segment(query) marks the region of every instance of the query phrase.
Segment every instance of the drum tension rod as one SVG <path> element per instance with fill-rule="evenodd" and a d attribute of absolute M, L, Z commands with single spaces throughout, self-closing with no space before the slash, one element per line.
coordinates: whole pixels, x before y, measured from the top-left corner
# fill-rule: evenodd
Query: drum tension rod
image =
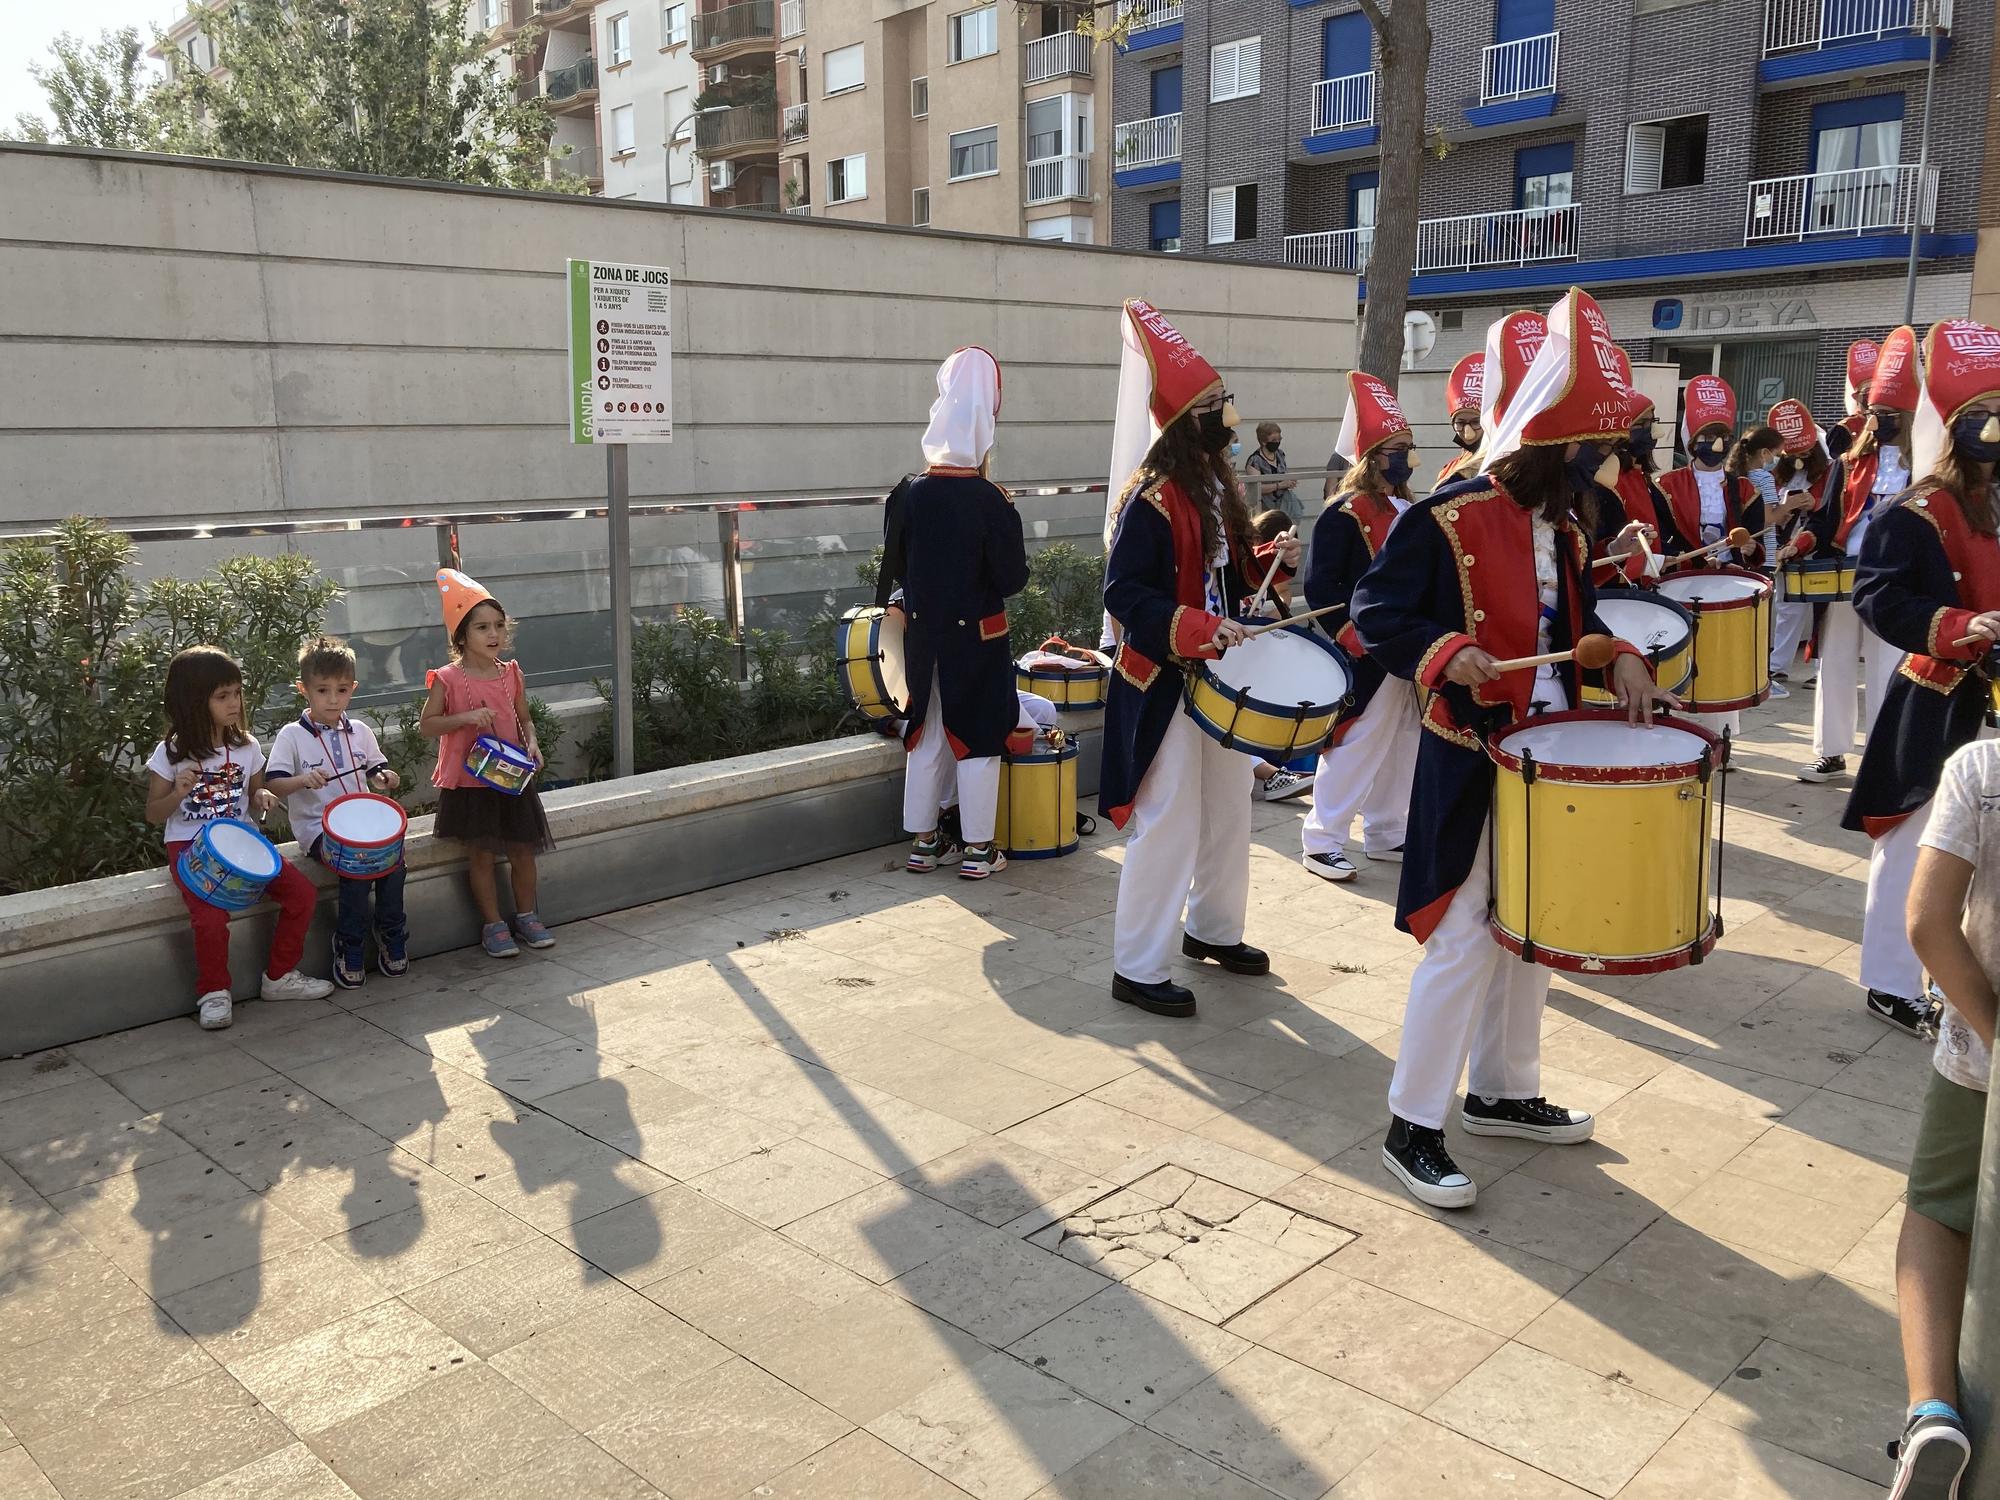
<path fill-rule="evenodd" d="M 1521 754 L 1523 793 L 1524 895 L 1521 959 L 1525 963 L 1536 963 L 1536 944 L 1531 933 L 1536 911 L 1533 906 L 1533 888 L 1534 848 L 1532 832 L 1534 798 L 1531 790 L 1537 779 L 1537 767 L 1532 751 L 1524 747 Z"/>

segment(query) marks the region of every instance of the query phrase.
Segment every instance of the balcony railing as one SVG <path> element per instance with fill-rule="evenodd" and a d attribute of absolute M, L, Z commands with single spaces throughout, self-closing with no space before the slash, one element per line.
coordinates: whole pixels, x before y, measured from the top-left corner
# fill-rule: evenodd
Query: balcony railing
<path fill-rule="evenodd" d="M 570 66 L 545 72 L 542 76 L 541 96 L 551 102 L 560 102 L 594 90 L 597 85 L 594 56 L 586 55 Z"/>
<path fill-rule="evenodd" d="M 586 181 L 602 180 L 603 175 L 602 156 L 598 147 L 592 145 L 573 148 L 566 156 L 551 156 L 550 170 L 553 177 L 581 178 Z"/>
<path fill-rule="evenodd" d="M 808 131 L 808 103 L 785 106 L 783 117 L 783 139 L 786 143 L 804 139 Z"/>
<path fill-rule="evenodd" d="M 1116 169 L 1125 170 L 1178 161 L 1181 155 L 1181 114 L 1175 113 L 1118 124 L 1114 133 L 1114 160 Z"/>
<path fill-rule="evenodd" d="M 787 206 L 784 211 L 787 215 L 796 216 L 811 216 L 813 205 L 808 201 Z"/>
<path fill-rule="evenodd" d="M 1317 82 L 1313 86 L 1311 134 L 1318 134 L 1344 131 L 1372 123 L 1376 75 L 1371 71 Z"/>
<path fill-rule="evenodd" d="M 709 156 L 760 146 L 775 146 L 778 140 L 778 109 L 775 103 L 733 106 L 702 114 L 696 119 L 696 151 L 698 155 Z"/>
<path fill-rule="evenodd" d="M 1429 219 L 1419 222 L 1415 274 L 1519 265 L 1577 256 L 1578 204 Z M 1288 236 L 1285 241 L 1287 264 L 1359 274 L 1366 270 L 1376 231 L 1371 225 L 1353 229 Z"/>
<path fill-rule="evenodd" d="M 1030 40 L 1026 44 L 1024 82 L 1033 84 L 1064 76 L 1093 76 L 1093 40 L 1073 30 L 1063 30 L 1050 35 Z"/>
<path fill-rule="evenodd" d="M 804 0 L 781 0 L 779 11 L 779 35 L 781 39 L 789 39 L 803 34 L 805 30 L 805 17 Z"/>
<path fill-rule="evenodd" d="M 1026 203 L 1030 206 L 1071 199 L 1087 199 L 1090 195 L 1090 158 L 1082 156 L 1065 156 L 1027 162 L 1027 180 Z"/>
<path fill-rule="evenodd" d="M 1920 34 L 1931 29 L 1949 30 L 1952 23 L 1952 0 L 1766 0 L 1765 56 L 1804 49 L 1816 49 L 1896 35 Z"/>
<path fill-rule="evenodd" d="M 1751 182 L 1748 187 L 1744 243 L 1909 230 L 1915 223 L 1927 227 L 1934 222 L 1938 182 L 1937 169 L 1909 164 L 1794 176 Z"/>
<path fill-rule="evenodd" d="M 693 51 L 700 51 L 725 47 L 748 41 L 773 38 L 774 32 L 774 0 L 745 0 L 745 2 L 698 13 L 691 18 Z"/>
<path fill-rule="evenodd" d="M 1130 31 L 1143 31 L 1182 22 L 1184 14 L 1183 0 L 1131 0 L 1119 8 L 1118 19 L 1122 23 L 1130 16 Z"/>
<path fill-rule="evenodd" d="M 1485 46 L 1482 61 L 1481 104 L 1491 104 L 1553 92 L 1557 87 L 1560 33 L 1552 33 Z"/>

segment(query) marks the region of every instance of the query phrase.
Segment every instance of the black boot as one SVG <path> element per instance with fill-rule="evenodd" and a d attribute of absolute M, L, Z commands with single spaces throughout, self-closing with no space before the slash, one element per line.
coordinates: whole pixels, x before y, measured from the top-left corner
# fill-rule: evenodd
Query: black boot
<path fill-rule="evenodd" d="M 1210 944 L 1184 933 L 1183 956 L 1198 960 L 1213 960 L 1231 973 L 1256 976 L 1268 974 L 1270 969 L 1268 953 L 1242 942 L 1229 945 Z"/>
<path fill-rule="evenodd" d="M 1196 1002 L 1192 991 L 1169 980 L 1155 983 L 1142 983 L 1114 974 L 1112 993 L 1116 999 L 1155 1014 L 1172 1017 L 1192 1017 L 1196 1012 Z"/>

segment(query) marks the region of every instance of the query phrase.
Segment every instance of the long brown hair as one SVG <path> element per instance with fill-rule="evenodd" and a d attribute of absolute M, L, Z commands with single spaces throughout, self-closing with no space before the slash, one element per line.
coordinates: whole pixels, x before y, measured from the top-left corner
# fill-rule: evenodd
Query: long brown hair
<path fill-rule="evenodd" d="M 1392 489 L 1381 472 L 1380 459 L 1386 448 L 1377 447 L 1359 462 L 1351 466 L 1341 475 L 1335 498 L 1348 493 L 1362 493 L 1383 499 L 1394 496 L 1408 503 L 1414 502 L 1407 483 Z"/>
<path fill-rule="evenodd" d="M 168 730 L 164 739 L 169 762 L 205 759 L 224 746 L 239 748 L 248 744 L 248 736 L 240 724 L 229 729 L 218 744 L 216 728 L 209 704 L 213 693 L 226 686 L 243 682 L 240 665 L 222 649 L 205 645 L 185 648 L 173 657 L 167 669 L 164 694 Z"/>
<path fill-rule="evenodd" d="M 1176 484 L 1197 508 L 1205 563 L 1217 555 L 1224 525 L 1231 538 L 1247 538 L 1251 526 L 1248 508 L 1226 454 L 1213 452 L 1204 443 L 1196 415 L 1186 412 L 1162 432 L 1145 456 L 1145 466 Z M 1247 566 L 1244 558 L 1236 557 L 1239 566 Z"/>
<path fill-rule="evenodd" d="M 1553 525 L 1572 518 L 1580 522 L 1587 537 L 1595 534 L 1597 519 L 1594 495 L 1572 496 L 1564 443 L 1526 445 L 1490 465 L 1486 474 L 1518 502 L 1535 507 L 1543 519 Z"/>
<path fill-rule="evenodd" d="M 1968 523 L 1980 534 L 1990 537 L 2000 535 L 2000 523 L 1996 523 L 1995 481 L 2000 477 L 2000 469 L 1996 469 L 1994 477 L 1982 482 L 1977 472 L 1978 466 L 1958 452 L 1954 444 L 1948 441 L 1944 451 L 1925 478 L 1925 482 L 1949 490 L 1958 500 Z"/>
<path fill-rule="evenodd" d="M 1725 460 L 1725 472 L 1736 477 L 1746 476 L 1750 469 L 1750 458 L 1754 453 L 1765 450 L 1781 451 L 1783 436 L 1774 428 L 1766 425 L 1749 429 L 1734 444 Z"/>

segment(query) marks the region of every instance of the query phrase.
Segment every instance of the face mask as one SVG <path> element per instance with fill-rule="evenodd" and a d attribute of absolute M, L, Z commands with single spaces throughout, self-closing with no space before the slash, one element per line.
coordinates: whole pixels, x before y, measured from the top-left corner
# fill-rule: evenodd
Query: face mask
<path fill-rule="evenodd" d="M 1237 457 L 1241 455 L 1242 447 L 1241 443 L 1237 441 L 1232 441 L 1229 445 L 1229 450 L 1232 457 Z"/>
<path fill-rule="evenodd" d="M 2000 416 L 1967 415 L 1959 418 L 1952 427 L 1952 443 L 1955 450 L 1962 456 L 1975 462 L 1988 463 L 2000 461 Z"/>
<path fill-rule="evenodd" d="M 1878 442 L 1891 444 L 1898 438 L 1901 428 L 1901 417 L 1899 413 L 1880 413 L 1875 416 L 1875 429 Z"/>
<path fill-rule="evenodd" d="M 1594 442 L 1579 443 L 1577 454 L 1569 461 L 1568 469 L 1572 487 L 1579 493 L 1587 493 L 1593 485 L 1608 485 L 1604 475 L 1608 468 L 1610 475 L 1609 483 L 1616 483 L 1615 457 L 1607 454 L 1601 444 Z"/>
<path fill-rule="evenodd" d="M 1454 431 L 1453 442 L 1464 451 L 1469 453 L 1477 450 L 1483 438 L 1482 430 L 1478 425 Z"/>
<path fill-rule="evenodd" d="M 1386 452 L 1381 461 L 1381 476 L 1391 488 L 1400 488 L 1407 484 L 1413 473 L 1410 451 L 1405 448 Z"/>
<path fill-rule="evenodd" d="M 1638 457 L 1650 456 L 1656 448 L 1656 438 L 1653 429 L 1649 426 L 1642 428 L 1633 428 L 1627 440 L 1631 451 Z"/>
<path fill-rule="evenodd" d="M 1225 409 L 1217 408 L 1200 413 L 1198 419 L 1199 431 L 1204 444 L 1211 452 L 1220 453 L 1231 448 L 1234 432 L 1233 426 L 1226 421 Z"/>
<path fill-rule="evenodd" d="M 1698 462 L 1711 465 L 1719 463 L 1722 459 L 1724 452 L 1724 445 L 1721 441 L 1710 439 L 1697 439 L 1692 446 L 1692 454 Z"/>

